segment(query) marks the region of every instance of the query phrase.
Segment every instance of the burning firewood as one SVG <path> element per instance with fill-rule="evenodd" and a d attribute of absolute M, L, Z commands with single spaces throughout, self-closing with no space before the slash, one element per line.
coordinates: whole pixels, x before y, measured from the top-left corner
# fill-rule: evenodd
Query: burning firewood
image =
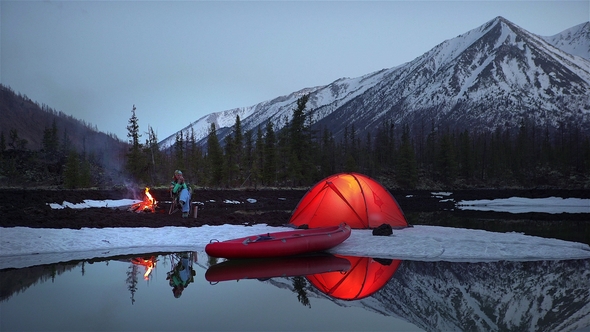
<path fill-rule="evenodd" d="M 149 212 L 154 213 L 157 202 L 152 196 L 149 191 L 149 188 L 145 187 L 145 197 L 143 201 L 132 205 L 129 210 L 137 213 L 144 212 Z"/>

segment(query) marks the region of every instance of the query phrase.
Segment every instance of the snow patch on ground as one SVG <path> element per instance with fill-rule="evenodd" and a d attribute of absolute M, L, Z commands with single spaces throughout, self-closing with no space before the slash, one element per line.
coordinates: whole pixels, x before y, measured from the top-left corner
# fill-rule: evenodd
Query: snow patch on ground
<path fill-rule="evenodd" d="M 141 254 L 160 251 L 202 251 L 211 240 L 223 241 L 246 236 L 290 230 L 286 227 L 272 227 L 262 224 L 250 226 L 231 225 L 194 227 L 130 228 L 115 228 L 49 229 L 20 227 L 0 228 L 0 269 L 17 268 L 68 261 L 127 254 Z M 487 231 L 435 226 L 416 226 L 396 231 L 390 236 L 373 236 L 371 230 L 353 230 L 350 238 L 330 251 L 335 254 L 380 258 L 431 261 L 464 261 L 469 262 L 492 261 L 521 261 L 577 259 L 590 259 L 590 246 L 581 243 L 530 236 L 518 233 L 499 233 Z M 590 213 L 590 200 L 574 198 L 563 199 L 554 197 L 535 199 L 513 197 L 506 199 L 461 201 L 456 204 L 460 208 L 519 213 L 528 212 L 562 213 L 566 211 L 576 213 Z M 124 199 L 100 201 L 88 200 L 75 205 L 67 202 L 47 204 L 56 209 L 71 208 L 122 207 L 131 205 L 140 201 Z M 431 193 L 446 199 L 450 193 Z"/>
<path fill-rule="evenodd" d="M 590 213 L 590 199 L 552 197 L 544 198 L 530 198 L 512 197 L 504 199 L 460 201 L 456 204 L 458 208 L 464 210 L 492 211 L 497 212 L 524 213 L 533 212 L 552 213 L 550 214 L 563 213 Z"/>
<path fill-rule="evenodd" d="M 291 230 L 286 227 L 272 227 L 261 224 L 252 226 L 230 225 L 193 227 L 131 228 L 114 228 L 50 229 L 21 227 L 7 228 L 0 228 L 0 269 L 9 268 L 20 268 L 35 265 L 126 254 L 141 254 L 158 251 L 203 251 L 206 245 L 212 240 L 222 241 L 245 236 Z M 577 259 L 590 259 L 590 246 L 580 243 L 529 236 L 517 233 L 503 233 L 447 227 L 418 225 L 413 227 L 395 231 L 392 236 L 373 236 L 371 230 L 353 230 L 350 238 L 330 251 L 335 254 L 380 258 L 431 261 L 465 261 L 469 262 L 514 260 L 519 261 Z"/>

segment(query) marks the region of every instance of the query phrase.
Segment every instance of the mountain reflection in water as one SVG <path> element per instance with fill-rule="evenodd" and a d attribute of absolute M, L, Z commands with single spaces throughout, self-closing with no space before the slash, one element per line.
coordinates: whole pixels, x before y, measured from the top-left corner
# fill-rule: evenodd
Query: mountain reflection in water
<path fill-rule="evenodd" d="M 0 271 L 0 309 L 5 314 L 15 299 L 27 292 L 27 288 L 40 286 L 49 280 L 53 283 L 67 273 L 81 271 L 76 278 L 87 278 L 85 270 L 89 263 L 105 262 L 106 271 L 110 262 L 129 262 L 125 275 L 107 274 L 108 278 L 125 282 L 133 300 L 127 306 L 137 305 L 138 284 L 145 282 L 153 285 L 141 292 L 155 292 L 158 287 L 168 288 L 158 300 L 159 307 L 180 300 L 173 288 L 177 283 L 194 290 L 184 292 L 181 299 L 194 302 L 197 291 L 205 287 L 214 294 L 219 282 L 234 284 L 238 287 L 249 287 L 234 280 L 256 278 L 266 287 L 274 286 L 291 290 L 302 305 L 312 310 L 319 310 L 313 304 L 324 298 L 342 307 L 356 307 L 385 316 L 400 318 L 426 331 L 455 330 L 484 331 L 528 330 L 574 330 L 590 326 L 590 260 L 540 261 L 527 262 L 509 261 L 470 263 L 462 262 L 435 262 L 384 260 L 372 258 L 324 255 L 303 259 L 292 258 L 235 262 L 215 259 L 201 253 L 152 253 L 136 257 L 120 257 L 37 266 L 20 269 L 7 269 Z M 234 277 L 221 281 L 204 282 L 217 271 L 227 266 Z M 67 317 L 69 298 L 51 299 L 55 306 L 64 306 L 63 317 L 52 317 L 57 320 Z M 12 321 L 15 317 L 3 314 L 0 330 L 10 329 L 20 323 Z M 168 279 L 152 277 L 157 268 L 165 269 Z M 195 275 L 194 269 L 202 269 L 204 273 Z M 311 274 L 297 275 L 297 270 Z M 199 307 L 200 311 L 207 311 L 207 307 Z M 84 289 L 78 291 L 84 297 Z M 137 325 L 140 329 L 149 327 Z M 177 279 L 172 280 L 177 271 Z M 187 307 L 187 312 L 195 308 Z"/>

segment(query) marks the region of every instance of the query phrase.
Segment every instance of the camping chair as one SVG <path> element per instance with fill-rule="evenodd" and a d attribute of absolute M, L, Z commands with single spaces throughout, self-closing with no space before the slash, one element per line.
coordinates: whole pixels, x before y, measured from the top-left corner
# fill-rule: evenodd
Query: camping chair
<path fill-rule="evenodd" d="M 171 192 L 170 191 L 172 201 L 169 209 L 169 213 L 170 215 L 180 210 L 181 210 L 181 206 L 179 202 L 179 195 L 175 195 Z M 190 213 L 190 208 L 189 211 Z"/>
<path fill-rule="evenodd" d="M 181 195 L 175 195 L 170 191 L 172 201 L 169 209 L 169 213 L 170 215 L 182 209 L 182 207 L 179 201 L 179 196 Z M 192 210 L 189 206 L 188 216 L 190 217 Z M 192 204 L 189 202 L 187 202 L 187 204 Z"/>

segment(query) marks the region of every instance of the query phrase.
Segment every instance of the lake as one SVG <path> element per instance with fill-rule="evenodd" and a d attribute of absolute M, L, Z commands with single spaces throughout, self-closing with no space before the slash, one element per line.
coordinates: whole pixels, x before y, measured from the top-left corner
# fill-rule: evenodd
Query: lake
<path fill-rule="evenodd" d="M 429 331 L 454 330 L 475 331 L 574 330 L 590 327 L 590 260 L 515 262 L 508 261 L 476 263 L 406 261 L 326 255 L 268 260 L 226 261 L 209 257 L 203 252 L 190 253 L 158 253 L 63 263 L 0 271 L 2 294 L 0 331 L 45 330 L 275 330 L 354 330 Z M 312 274 L 293 276 L 298 271 Z"/>
<path fill-rule="evenodd" d="M 590 259 L 568 260 L 465 262 L 396 260 L 367 257 L 324 255 L 266 260 L 229 261 L 209 257 L 203 252 L 157 252 L 131 256 L 120 256 L 0 270 L 0 331 L 46 330 L 241 330 L 313 330 L 466 331 L 590 331 Z M 516 232 L 590 244 L 589 213 L 580 213 L 551 215 L 540 213 L 517 214 L 474 211 L 439 211 L 423 212 L 412 210 L 405 213 L 412 224 L 484 229 L 499 232 Z"/>

